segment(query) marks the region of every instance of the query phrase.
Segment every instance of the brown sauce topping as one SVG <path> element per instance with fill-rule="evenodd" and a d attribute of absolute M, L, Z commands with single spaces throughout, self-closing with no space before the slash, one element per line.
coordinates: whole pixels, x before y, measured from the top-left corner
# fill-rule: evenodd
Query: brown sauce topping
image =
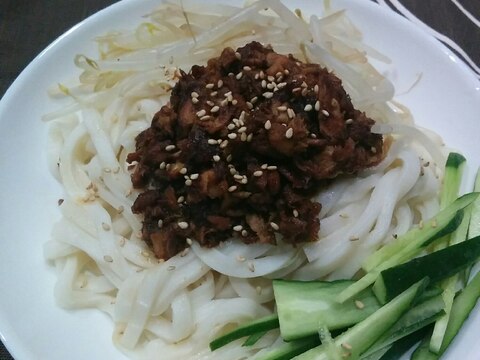
<path fill-rule="evenodd" d="M 168 259 L 186 248 L 191 238 L 203 246 L 212 247 L 235 235 L 246 243 L 276 243 L 276 233 L 286 242 L 293 244 L 316 240 L 320 225 L 318 216 L 322 205 L 310 200 L 328 181 L 342 174 L 354 174 L 363 169 L 377 164 L 382 158 L 383 141 L 380 135 L 372 134 L 370 130 L 375 121 L 354 108 L 338 77 L 318 65 L 303 63 L 290 56 L 281 55 L 255 41 L 235 51 L 230 48 L 224 49 L 220 57 L 209 60 L 207 66 L 193 66 L 189 74 L 183 73 L 172 91 L 170 103 L 162 107 L 152 120 L 151 126 L 136 137 L 136 151 L 128 155 L 128 162 L 136 164 L 132 177 L 133 187 L 144 190 L 137 198 L 132 208 L 134 213 L 144 215 L 142 236 L 158 258 Z"/>

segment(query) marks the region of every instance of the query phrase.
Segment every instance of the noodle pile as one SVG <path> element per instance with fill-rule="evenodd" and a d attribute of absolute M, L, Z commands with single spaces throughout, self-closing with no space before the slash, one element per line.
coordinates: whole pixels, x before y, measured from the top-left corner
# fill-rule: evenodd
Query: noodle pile
<path fill-rule="evenodd" d="M 225 329 L 248 320 L 270 314 L 273 310 L 271 278 L 290 278 L 303 280 L 349 278 L 359 270 L 363 260 L 382 244 L 435 214 L 439 207 L 438 195 L 445 157 L 437 137 L 414 126 L 408 112 L 393 100 L 394 86 L 371 66 L 367 59 L 389 60 L 363 43 L 361 34 L 348 18 L 346 11 L 332 12 L 327 2 L 321 17 L 313 16 L 306 22 L 300 11 L 292 12 L 275 0 L 261 0 L 243 8 L 220 4 L 207 8 L 196 2 L 164 3 L 134 30 L 109 33 L 96 39 L 99 45 L 99 58 L 94 60 L 82 55 L 75 57 L 75 63 L 82 71 L 79 79 L 62 84 L 51 91 L 51 96 L 72 98 L 71 104 L 43 117 L 49 124 L 49 165 L 53 174 L 62 184 L 65 194 L 60 206 L 62 217 L 53 229 L 52 238 L 44 247 L 45 257 L 53 263 L 58 273 L 55 295 L 59 304 L 66 308 L 97 308 L 108 314 L 115 324 L 113 339 L 115 345 L 132 358 L 193 359 L 250 359 L 262 349 L 274 347 L 281 343 L 278 332 L 270 332 L 251 347 L 243 347 L 236 341 L 212 353 L 207 344 Z M 213 249 L 202 248 L 195 242 L 183 252 L 166 261 L 158 261 L 141 238 L 141 218 L 131 213 L 131 207 L 139 192 L 132 189 L 126 156 L 135 150 L 135 136 L 149 126 L 153 115 L 169 100 L 169 92 L 179 74 L 179 69 L 188 70 L 193 64 L 204 64 L 227 46 L 236 48 L 252 41 L 271 44 L 275 51 L 326 66 L 340 77 L 355 106 L 377 120 L 374 131 L 384 134 L 390 146 L 386 157 L 380 164 L 353 177 L 339 179 L 317 196 L 322 205 L 320 241 L 295 248 L 279 241 L 279 245 L 260 244 L 246 245 L 234 238 Z"/>

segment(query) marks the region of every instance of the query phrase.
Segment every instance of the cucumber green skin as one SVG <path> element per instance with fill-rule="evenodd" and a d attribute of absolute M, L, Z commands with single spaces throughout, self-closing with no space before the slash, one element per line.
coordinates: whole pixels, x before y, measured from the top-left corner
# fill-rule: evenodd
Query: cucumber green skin
<path fill-rule="evenodd" d="M 342 344 L 349 344 L 352 349 L 350 352 L 355 356 L 359 356 L 370 348 L 381 335 L 396 323 L 401 316 L 409 309 L 411 305 L 424 290 L 428 283 L 428 279 L 425 279 L 415 284 L 364 320 L 349 329 L 341 335 L 334 339 L 338 347 Z M 328 356 L 325 350 L 321 345 L 293 358 L 297 360 L 328 360 Z"/>
<path fill-rule="evenodd" d="M 417 305 L 410 309 L 384 334 L 363 354 L 368 355 L 391 345 L 402 339 L 411 335 L 433 323 L 444 314 L 444 301 L 440 294 Z"/>
<path fill-rule="evenodd" d="M 347 280 L 330 282 L 314 281 L 310 282 L 275 280 L 273 285 L 282 338 L 286 341 L 290 341 L 318 333 L 319 324 L 323 325 L 330 330 L 334 330 L 346 328 L 363 320 L 381 307 L 371 289 L 367 289 L 357 295 L 354 300 L 350 300 L 340 304 L 336 300 L 339 293 L 355 282 Z M 360 309 L 355 305 L 355 300 L 361 301 L 364 307 Z"/>
<path fill-rule="evenodd" d="M 430 331 L 430 327 L 425 327 L 399 340 L 392 345 L 384 354 L 379 360 L 398 360 L 410 349 L 417 343 L 423 339 Z M 367 360 L 362 358 L 361 360 Z"/>
<path fill-rule="evenodd" d="M 266 317 L 250 322 L 239 327 L 232 331 L 217 338 L 210 343 L 210 349 L 213 351 L 228 344 L 229 343 L 238 339 L 258 333 L 278 328 L 279 324 L 277 315 L 271 315 Z"/>
<path fill-rule="evenodd" d="M 267 332 L 268 331 L 262 331 L 264 332 L 260 332 L 250 335 L 245 341 L 242 345 L 243 346 L 251 346 L 253 345 L 261 339 Z"/>
<path fill-rule="evenodd" d="M 285 343 L 279 347 L 259 355 L 255 356 L 255 360 L 289 360 L 296 356 L 305 352 L 319 345 L 320 341 L 318 335 L 310 337 Z"/>
<path fill-rule="evenodd" d="M 373 290 L 380 302 L 385 303 L 396 296 L 416 282 L 428 276 L 432 283 L 445 279 L 465 269 L 476 261 L 480 256 L 480 236 L 435 252 L 422 257 L 416 258 L 408 262 L 382 271 L 379 276 L 374 285 Z"/>
<path fill-rule="evenodd" d="M 445 165 L 448 168 L 459 168 L 462 164 L 466 162 L 466 158 L 462 155 L 458 153 L 452 152 L 450 152 Z"/>
<path fill-rule="evenodd" d="M 462 220 L 460 219 L 456 221 L 456 227 L 451 221 L 456 217 L 457 213 L 477 199 L 479 193 L 469 193 L 460 197 L 451 204 L 441 211 L 431 220 L 426 223 L 422 229 L 418 228 L 414 228 L 390 243 L 379 249 L 368 258 L 363 265 L 363 269 L 368 272 L 378 267 L 384 262 L 393 257 L 401 256 L 397 254 L 407 253 L 413 250 L 418 249 L 432 242 L 432 237 L 434 240 L 455 230 Z M 396 265 L 401 262 L 398 262 L 391 265 Z M 436 227 L 432 226 L 436 222 Z"/>
<path fill-rule="evenodd" d="M 412 355 L 410 359 L 411 360 L 437 360 L 441 357 L 438 355 L 433 353 L 429 351 L 430 336 L 426 336 L 428 337 L 424 338 Z"/>

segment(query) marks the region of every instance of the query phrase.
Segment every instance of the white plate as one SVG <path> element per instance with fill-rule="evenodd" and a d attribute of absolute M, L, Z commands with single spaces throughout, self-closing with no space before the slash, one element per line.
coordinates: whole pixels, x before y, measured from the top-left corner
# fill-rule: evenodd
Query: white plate
<path fill-rule="evenodd" d="M 126 0 L 101 11 L 70 30 L 41 53 L 22 73 L 0 101 L 0 170 L 0 187 L 2 191 L 0 206 L 1 245 L 0 252 L 0 336 L 16 360 L 37 359 L 122 359 L 111 343 L 112 324 L 104 315 L 92 310 L 70 312 L 57 308 L 53 300 L 54 272 L 42 258 L 42 244 L 48 239 L 52 224 L 59 217 L 56 202 L 62 192 L 48 172 L 45 158 L 46 140 L 46 126 L 40 120 L 41 115 L 55 107 L 46 95 L 47 87 L 78 72 L 73 67 L 72 59 L 76 53 L 94 54 L 93 36 L 115 28 L 131 27 L 140 21 L 140 17 L 158 4 L 158 0 Z M 366 42 L 393 59 L 393 64 L 382 68 L 395 84 L 399 93 L 409 88 L 419 73 L 423 74 L 421 81 L 410 93 L 397 98 L 410 107 L 418 123 L 440 133 L 448 145 L 463 152 L 469 161 L 469 174 L 470 180 L 479 163 L 480 150 L 478 118 L 480 113 L 480 85 L 460 61 L 436 41 L 422 33 L 404 19 L 384 11 L 369 1 L 338 0 L 333 6 L 350 8 L 350 16 L 365 34 Z M 480 311 L 476 310 L 465 325 L 445 359 L 478 359 L 480 345 L 476 339 L 480 326 Z M 313 14 L 316 5 L 306 0 L 294 4 Z"/>

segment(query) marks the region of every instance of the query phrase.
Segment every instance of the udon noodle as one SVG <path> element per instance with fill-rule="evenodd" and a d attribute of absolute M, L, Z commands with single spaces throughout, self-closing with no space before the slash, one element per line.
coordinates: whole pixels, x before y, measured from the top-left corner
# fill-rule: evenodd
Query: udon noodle
<path fill-rule="evenodd" d="M 363 43 L 361 33 L 349 19 L 347 10 L 333 11 L 327 2 L 319 15 L 305 20 L 301 11 L 292 12 L 278 1 L 262 0 L 242 8 L 222 4 L 206 7 L 198 2 L 164 3 L 132 31 L 111 32 L 98 37 L 99 55 L 95 60 L 79 54 L 74 62 L 82 71 L 79 79 L 64 83 L 51 90 L 51 96 L 71 98 L 71 103 L 43 117 L 49 124 L 49 167 L 64 189 L 64 198 L 59 208 L 63 216 L 54 227 L 51 240 L 45 244 L 45 257 L 53 263 L 58 273 L 55 295 L 60 306 L 67 308 L 96 308 L 108 314 L 115 324 L 113 338 L 115 345 L 132 358 L 149 359 L 250 359 L 263 349 L 275 347 L 281 343 L 278 332 L 270 332 L 251 347 L 242 347 L 238 341 L 212 353 L 208 348 L 209 341 L 226 329 L 250 319 L 270 314 L 273 310 L 271 278 L 287 278 L 300 280 L 350 278 L 360 269 L 362 261 L 374 250 L 434 214 L 439 209 L 438 196 L 445 154 L 436 135 L 415 126 L 407 110 L 393 100 L 394 86 L 372 67 L 368 60 L 389 61 L 385 56 Z M 216 248 L 206 249 L 193 242 L 191 247 L 167 261 L 158 261 L 141 238 L 141 219 L 132 213 L 131 207 L 138 194 L 132 187 L 126 157 L 135 147 L 135 136 L 149 125 L 154 113 L 167 102 L 179 68 L 188 69 L 194 64 L 202 64 L 228 46 L 235 48 L 254 40 L 270 45 L 279 53 L 290 53 L 301 60 L 318 63 L 335 72 L 341 79 L 354 104 L 377 121 L 374 131 L 384 134 L 390 149 L 381 164 L 354 177 L 339 178 L 317 196 L 322 206 L 320 240 L 297 248 L 279 242 L 277 246 L 265 244 L 246 245 L 234 238 Z"/>

